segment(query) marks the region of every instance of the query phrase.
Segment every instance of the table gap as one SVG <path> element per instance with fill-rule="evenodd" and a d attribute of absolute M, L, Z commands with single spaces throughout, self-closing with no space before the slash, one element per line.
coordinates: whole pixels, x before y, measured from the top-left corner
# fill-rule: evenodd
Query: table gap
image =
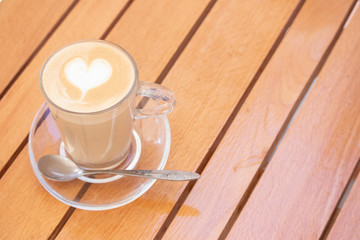
<path fill-rule="evenodd" d="M 1 170 L 0 173 L 0 181 L 2 177 L 12 164 L 18 156 L 28 143 L 29 133 L 28 133 L 24 139 L 22 141 L 18 147 Z M 38 124 L 35 127 L 35 133 L 37 130 L 45 119 L 46 119 L 50 112 L 48 108 L 43 114 L 39 120 Z"/>
<path fill-rule="evenodd" d="M 14 152 L 12 155 L 3 167 L 0 172 L 0 180 L 6 172 L 10 167 L 15 160 L 21 152 L 24 149 L 28 142 L 29 132 L 27 135 L 22 141 L 18 147 Z"/>
<path fill-rule="evenodd" d="M 325 226 L 323 231 L 319 239 L 323 240 L 327 239 L 331 229 L 333 226 L 341 210 L 343 205 L 348 197 L 349 194 L 352 188 L 354 183 L 359 175 L 360 171 L 360 157 L 347 183 L 330 217 L 326 225 Z"/>
<path fill-rule="evenodd" d="M 0 102 L 2 99 L 10 89 L 25 69 L 31 62 L 37 54 L 61 24 L 69 14 L 79 2 L 79 0 L 74 0 L 73 2 L 63 14 L 55 24 L 44 38 L 29 57 L 25 62 L 20 68 L 1 93 L 0 94 Z M 2 175 L 0 173 L 0 179 Z"/>
<path fill-rule="evenodd" d="M 300 11 L 306 0 L 301 0 L 296 7 L 273 44 L 260 66 L 235 107 L 224 125 L 214 141 L 203 159 L 195 172 L 201 174 L 222 140 L 226 134 L 236 116 L 239 112 L 242 106 L 246 100 L 264 70 L 277 49 L 297 15 Z M 176 216 L 179 210 L 185 201 L 187 197 L 196 183 L 196 181 L 192 182 L 189 182 L 182 193 L 169 214 L 160 228 L 157 234 L 153 239 L 162 239 L 167 229 Z"/>
<path fill-rule="evenodd" d="M 355 0 L 352 4 L 339 27 L 333 38 L 320 60 L 293 106 L 281 128 L 278 133 L 269 150 L 265 156 L 260 166 L 254 176 L 243 196 L 240 200 L 238 204 L 219 237 L 219 239 L 225 239 L 231 230 L 232 226 L 233 226 L 250 197 L 256 186 L 260 180 L 267 167 L 291 124 L 307 95 L 311 89 L 317 78 L 321 70 L 325 64 L 333 49 L 344 29 L 344 27 L 350 16 L 355 7 L 358 0 Z M 337 211 L 335 207 L 334 212 Z M 341 203 L 340 199 L 338 203 Z M 358 165 L 355 169 L 359 167 Z M 330 217 L 329 221 L 332 219 Z M 300 11 L 301 7 L 298 10 Z"/>
<path fill-rule="evenodd" d="M 56 238 L 64 226 L 70 218 L 73 213 L 76 209 L 77 208 L 71 207 L 70 206 L 62 218 L 52 232 L 48 238 L 49 240 L 56 239 Z M 90 187 L 91 183 L 85 182 L 81 188 L 76 196 L 75 195 L 74 201 L 79 200 L 82 198 L 88 189 Z"/>
<path fill-rule="evenodd" d="M 114 19 L 107 29 L 105 31 L 101 37 L 100 39 L 105 40 L 105 39 L 117 23 L 124 14 L 128 9 L 134 1 L 135 0 L 128 0 L 128 1 L 124 6 L 122 9 Z"/>

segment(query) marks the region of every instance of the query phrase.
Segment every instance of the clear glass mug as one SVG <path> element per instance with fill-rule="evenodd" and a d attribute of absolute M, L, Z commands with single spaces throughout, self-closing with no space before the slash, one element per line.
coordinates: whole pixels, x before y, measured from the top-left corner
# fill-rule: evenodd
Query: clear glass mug
<path fill-rule="evenodd" d="M 40 74 L 40 84 L 42 92 L 45 97 L 51 113 L 55 121 L 68 154 L 76 164 L 85 169 L 108 169 L 116 167 L 126 159 L 129 151 L 132 138 L 133 121 L 137 119 L 147 118 L 167 114 L 172 111 L 176 103 L 174 93 L 168 89 L 156 83 L 143 82 L 138 80 L 138 70 L 135 62 L 129 53 L 119 46 L 113 43 L 101 40 L 85 40 L 80 42 L 84 42 L 95 41 L 104 44 L 111 44 L 123 52 L 129 59 L 133 66 L 135 78 L 131 89 L 124 98 L 114 105 L 101 111 L 86 113 L 71 111 L 62 108 L 56 105 L 47 94 L 44 89 L 43 82 L 43 71 L 48 61 L 57 53 L 67 46 L 79 43 L 77 42 L 67 45 L 55 52 L 45 63 Z M 145 100 L 136 106 L 136 97 L 143 97 L 142 100 L 153 99 L 154 106 L 143 108 Z"/>

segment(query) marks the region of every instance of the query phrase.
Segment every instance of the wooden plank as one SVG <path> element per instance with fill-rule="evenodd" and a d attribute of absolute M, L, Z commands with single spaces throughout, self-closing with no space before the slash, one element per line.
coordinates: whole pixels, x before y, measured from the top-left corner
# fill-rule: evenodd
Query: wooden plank
<path fill-rule="evenodd" d="M 178 104 L 174 112 L 169 115 L 169 119 L 172 132 L 172 144 L 170 156 L 166 168 L 169 169 L 196 170 L 233 109 L 257 70 L 294 9 L 299 1 L 278 1 L 277 4 L 260 1 L 218 1 L 208 15 L 166 78 L 163 83 L 175 92 L 178 100 Z M 133 203 L 117 209 L 100 212 L 93 212 L 76 210 L 56 239 L 96 238 L 115 239 L 120 237 L 124 239 L 153 239 L 184 189 L 187 183 L 178 183 L 159 181 L 146 193 Z M 187 217 L 199 215 L 198 209 L 190 208 Z"/>
<path fill-rule="evenodd" d="M 358 78 L 360 71 L 358 67 L 360 63 L 360 55 L 354 54 L 360 47 L 360 11 L 357 11 L 350 23 L 341 36 L 307 97 L 303 103 L 265 172 L 255 189 L 229 234 L 228 239 L 318 239 L 322 232 L 353 170 L 360 155 L 360 100 L 359 96 L 360 82 Z"/>
<path fill-rule="evenodd" d="M 59 2 L 54 0 L 40 1 L 14 0 L 0 2 L 0 40 L 1 44 L 0 51 L 0 93 L 2 92 L 17 72 L 39 45 L 60 18 L 67 10 L 74 0 L 68 0 L 62 1 L 62 5 L 57 3 Z"/>
<path fill-rule="evenodd" d="M 28 133 L 33 117 L 44 100 L 39 85 L 39 76 L 42 65 L 53 51 L 70 42 L 86 38 L 100 38 L 107 28 L 123 7 L 128 0 L 123 0 L 119 1 L 113 0 L 107 3 L 96 0 L 89 0 L 84 2 L 80 2 L 73 10 L 28 66 L 5 96 L 0 103 L 0 111 L 1 115 L 0 122 L 0 129 L 6 129 L 6 131 L 0 131 L 0 143 L 1 147 L 0 156 L 0 169 L 4 166 Z M 18 106 L 22 106 L 20 111 Z"/>
<path fill-rule="evenodd" d="M 359 206 L 360 198 L 360 180 L 359 175 L 351 189 L 350 193 L 335 222 L 333 226 L 327 239 L 331 240 L 344 239 L 360 239 L 360 204 Z"/>
<path fill-rule="evenodd" d="M 112 3 L 105 1 L 100 5 L 98 0 L 80 2 L 54 35 L 39 53 L 0 104 L 0 109 L 3 115 L 8 121 L 12 120 L 12 124 L 8 124 L 8 132 L 19 141 L 26 135 L 32 119 L 39 106 L 44 100 L 38 87 L 38 74 L 43 63 L 53 50 L 59 47 L 67 42 L 87 37 L 92 38 L 99 38 L 120 10 L 122 6 L 116 0 Z M 113 30 L 110 38 L 123 33 L 126 29 L 131 37 L 126 41 L 129 47 L 131 43 L 137 46 L 145 45 L 150 49 L 156 48 L 160 45 L 166 48 L 160 49 L 151 56 L 151 65 L 144 65 L 141 69 L 162 69 L 176 49 L 206 5 L 207 1 L 187 1 L 179 3 L 172 1 L 152 3 L 148 2 L 134 2 Z M 29 224 L 18 230 L 25 234 L 34 235 L 36 239 L 42 239 L 50 235 L 55 226 L 54 224 L 62 218 L 68 208 L 63 208 L 61 203 L 53 204 L 54 209 L 61 208 L 62 212 L 57 209 L 53 216 L 48 216 L 40 209 L 41 205 L 34 205 L 30 202 L 20 201 L 26 198 L 27 194 L 33 191 L 37 192 L 32 186 L 39 187 L 40 183 L 33 177 L 34 173 L 28 163 L 28 155 L 22 153 L 1 179 L 1 183 L 9 196 L 17 196 L 16 204 L 19 212 L 27 211 L 28 215 L 42 219 L 53 218 L 40 233 L 36 230 L 33 224 Z M 26 169 L 21 172 L 22 178 L 32 183 L 20 192 L 18 187 L 14 186 L 15 182 L 8 180 L 18 173 L 17 165 L 26 163 Z M 9 209 L 2 209 L 2 216 L 7 220 L 2 227 L 4 231 L 8 229 L 17 230 L 11 225 L 16 223 L 15 215 Z M 140 37 L 136 35 L 145 32 L 161 31 L 167 33 L 166 37 L 158 38 L 155 33 L 152 40 L 147 36 Z M 142 54 L 148 55 L 148 52 L 132 47 L 131 52 L 137 59 L 147 59 Z M 97 19 L 100 14 L 107 14 L 101 21 L 88 23 L 88 18 Z M 43 188 L 40 198 L 45 197 L 53 199 Z M 135 32 L 131 27 L 135 18 L 137 18 L 137 27 Z M 151 3 L 156 10 L 150 16 Z M 16 106 L 27 106 L 20 111 L 16 110 Z M 1 203 L 6 206 L 11 203 L 9 199 Z M 124 42 L 119 37 L 117 42 L 125 46 Z M 155 76 L 150 75 L 153 77 L 149 80 L 155 80 Z M 144 7 L 149 10 L 143 12 Z M 134 39 L 140 42 L 135 44 Z M 9 134 L 1 131 L 0 134 Z M 31 223 L 31 218 L 26 219 Z M 161 63 L 164 66 L 156 66 Z M 12 144 L 18 143 L 15 140 Z M 43 208 L 47 209 L 48 204 Z M 143 19 L 147 19 L 146 24 Z M 122 4 L 127 3 L 123 0 Z"/>
<path fill-rule="evenodd" d="M 343 1 L 313 0 L 305 3 L 288 32 L 237 115 L 227 133 L 207 165 L 204 171 L 166 232 L 164 239 L 215 239 L 219 237 L 249 185 L 292 107 L 311 75 L 341 23 L 352 2 L 348 0 Z M 188 216 L 193 209 L 197 209 L 199 214 L 190 218 Z"/>

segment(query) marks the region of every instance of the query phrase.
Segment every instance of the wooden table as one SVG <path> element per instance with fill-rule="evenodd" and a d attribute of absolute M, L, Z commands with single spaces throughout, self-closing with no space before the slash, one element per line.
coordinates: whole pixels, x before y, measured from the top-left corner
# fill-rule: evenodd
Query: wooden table
<path fill-rule="evenodd" d="M 349 0 L 248 0 L 184 0 L 180 1 L 74 0 L 1 0 L 0 5 L 0 170 L 0 239 L 266 239 L 360 239 L 360 95 L 360 18 L 359 1 Z M 35 114 L 44 101 L 38 82 L 41 66 L 53 51 L 70 42 L 88 38 L 106 39 L 122 46 L 132 54 L 139 67 L 140 80 L 160 83 L 176 92 L 178 105 L 169 116 L 172 137 L 171 152 L 165 168 L 201 172 L 201 179 L 190 183 L 158 182 L 139 199 L 123 207 L 105 211 L 89 211 L 72 208 L 55 199 L 39 183 L 30 165 L 27 145 L 29 129 Z"/>

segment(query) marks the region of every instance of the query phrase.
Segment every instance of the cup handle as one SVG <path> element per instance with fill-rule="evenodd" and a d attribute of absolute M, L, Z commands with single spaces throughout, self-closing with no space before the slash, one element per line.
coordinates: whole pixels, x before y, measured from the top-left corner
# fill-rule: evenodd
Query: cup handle
<path fill-rule="evenodd" d="M 139 81 L 138 88 L 135 96 L 141 96 L 143 97 L 135 109 L 135 119 L 141 119 L 163 115 L 170 113 L 176 105 L 176 100 L 175 96 L 173 92 L 167 88 L 158 84 L 149 82 Z M 149 100 L 150 98 L 156 102 L 156 106 L 146 108 L 144 107 Z"/>

